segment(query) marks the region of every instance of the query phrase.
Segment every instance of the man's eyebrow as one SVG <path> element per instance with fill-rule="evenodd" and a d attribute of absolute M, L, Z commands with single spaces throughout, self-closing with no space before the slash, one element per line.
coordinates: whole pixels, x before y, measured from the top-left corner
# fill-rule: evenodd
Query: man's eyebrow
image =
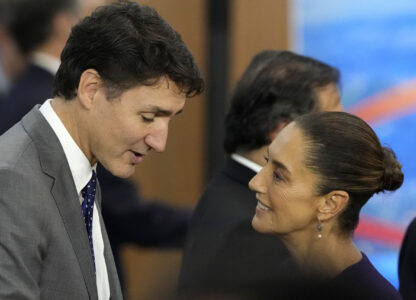
<path fill-rule="evenodd" d="M 169 117 L 173 115 L 177 115 L 183 112 L 183 109 L 180 110 L 174 114 L 173 111 L 169 110 L 162 109 L 161 107 L 157 106 L 150 105 L 152 106 L 148 106 L 143 109 L 145 111 L 151 112 L 156 114 L 160 116 L 165 116 Z"/>

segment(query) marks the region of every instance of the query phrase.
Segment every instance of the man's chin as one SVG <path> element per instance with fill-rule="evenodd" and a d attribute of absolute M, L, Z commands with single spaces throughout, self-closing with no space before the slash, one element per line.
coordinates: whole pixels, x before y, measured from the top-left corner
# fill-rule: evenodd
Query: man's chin
<path fill-rule="evenodd" d="M 135 165 L 130 165 L 122 168 L 118 167 L 119 168 L 112 168 L 108 169 L 114 176 L 122 178 L 127 178 L 133 175 L 135 171 Z"/>

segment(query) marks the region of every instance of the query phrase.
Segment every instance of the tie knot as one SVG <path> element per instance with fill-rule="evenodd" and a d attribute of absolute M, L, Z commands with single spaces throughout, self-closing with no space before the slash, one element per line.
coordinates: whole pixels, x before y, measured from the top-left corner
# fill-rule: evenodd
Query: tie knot
<path fill-rule="evenodd" d="M 91 197 L 93 200 L 95 195 L 96 189 L 96 175 L 94 170 L 93 169 L 91 178 L 87 184 L 82 190 L 81 192 L 84 199 L 87 196 Z"/>

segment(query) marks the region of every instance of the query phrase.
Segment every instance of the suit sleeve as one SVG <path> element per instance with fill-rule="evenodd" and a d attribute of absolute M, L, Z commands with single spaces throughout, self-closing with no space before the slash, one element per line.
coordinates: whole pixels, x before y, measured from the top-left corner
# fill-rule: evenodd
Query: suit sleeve
<path fill-rule="evenodd" d="M 0 169 L 0 284 L 0 299 L 23 299 L 27 300 L 40 299 L 40 292 L 39 283 L 42 261 L 42 252 L 46 245 L 44 234 L 42 232 L 41 210 L 35 198 L 37 187 L 25 176 L 9 170 Z"/>
<path fill-rule="evenodd" d="M 399 258 L 399 278 L 400 284 L 399 289 L 400 293 L 405 300 L 410 299 L 416 299 L 416 219 L 414 219 L 409 226 L 406 232 L 402 245 Z"/>

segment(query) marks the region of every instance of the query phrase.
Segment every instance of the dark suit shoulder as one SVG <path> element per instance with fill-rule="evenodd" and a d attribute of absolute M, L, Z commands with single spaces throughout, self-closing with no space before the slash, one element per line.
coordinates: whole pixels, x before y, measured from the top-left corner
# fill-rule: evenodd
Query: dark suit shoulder
<path fill-rule="evenodd" d="M 247 185 L 244 185 L 228 177 L 224 174 L 220 173 L 212 179 L 212 181 L 208 184 L 197 205 L 194 212 L 193 225 L 206 222 L 217 222 L 221 220 L 223 223 L 238 222 L 242 220 L 251 219 L 254 214 L 254 209 L 256 204 L 255 193 L 249 190 Z"/>
<path fill-rule="evenodd" d="M 54 76 L 51 73 L 44 69 L 32 64 L 30 64 L 23 72 L 18 78 L 12 86 L 6 97 L 9 100 L 17 99 L 21 101 L 26 101 L 35 102 L 33 105 L 42 103 L 48 98 L 52 97 L 52 85 Z M 38 99 L 42 97 L 41 102 L 36 102 L 33 99 Z"/>
<path fill-rule="evenodd" d="M 251 222 L 254 215 L 257 202 L 254 193 L 250 191 L 247 185 L 252 176 L 249 171 L 243 179 L 238 172 L 231 173 L 228 165 L 211 180 L 198 203 L 192 218 L 189 236 L 185 248 L 179 284 L 182 290 L 197 288 L 208 289 L 226 286 L 257 285 L 265 279 L 277 279 L 279 263 L 288 257 L 288 252 L 278 238 L 261 234 L 252 229 Z"/>
<path fill-rule="evenodd" d="M 408 227 L 404 238 L 402 244 L 399 257 L 399 282 L 400 280 L 399 290 L 401 294 L 404 299 L 416 299 L 416 219 L 415 217 Z"/>
<path fill-rule="evenodd" d="M 34 65 L 29 65 L 27 69 L 23 73 L 16 81 L 2 101 L 0 105 L 0 134 L 1 134 L 18 122 L 34 105 L 43 103 L 47 99 L 52 97 L 52 91 L 53 75 L 45 70 Z"/>

